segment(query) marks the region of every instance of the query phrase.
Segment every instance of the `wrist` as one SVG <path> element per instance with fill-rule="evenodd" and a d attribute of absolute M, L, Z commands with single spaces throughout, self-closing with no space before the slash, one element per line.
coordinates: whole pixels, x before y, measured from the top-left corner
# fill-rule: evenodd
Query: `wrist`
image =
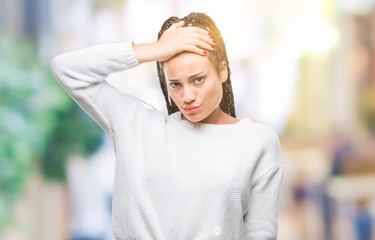
<path fill-rule="evenodd" d="M 151 42 L 153 43 L 134 44 L 133 42 L 133 49 L 138 62 L 141 64 L 141 63 L 154 61 L 158 61 L 159 58 L 157 50 L 158 50 L 157 42 Z"/>

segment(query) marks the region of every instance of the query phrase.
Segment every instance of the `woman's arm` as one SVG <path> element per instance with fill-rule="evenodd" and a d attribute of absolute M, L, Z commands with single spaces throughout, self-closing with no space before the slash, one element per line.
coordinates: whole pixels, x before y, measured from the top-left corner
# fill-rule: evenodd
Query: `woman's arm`
<path fill-rule="evenodd" d="M 100 44 L 61 54 L 53 58 L 51 63 L 52 73 L 60 84 L 76 103 L 90 115 L 110 137 L 112 137 L 114 128 L 122 118 L 132 116 L 141 103 L 134 97 L 123 93 L 104 80 L 112 73 L 125 70 L 139 65 L 132 49 L 132 40 L 128 40 L 123 42 Z"/>
<path fill-rule="evenodd" d="M 121 42 L 100 44 L 61 54 L 55 57 L 51 62 L 52 73 L 60 84 L 76 103 L 92 117 L 111 138 L 114 130 L 123 118 L 130 119 L 138 109 L 146 108 L 141 103 L 139 99 L 121 92 L 104 80 L 112 73 L 129 69 L 138 65 L 144 62 L 155 61 L 164 61 L 183 51 L 189 51 L 203 54 L 203 50 L 200 47 L 211 49 L 209 42 L 213 42 L 207 31 L 196 27 L 190 27 L 182 28 L 184 21 L 172 25 L 156 43 L 133 44 L 132 40 Z"/>
<path fill-rule="evenodd" d="M 279 202 L 281 189 L 283 178 L 283 169 L 280 144 L 279 140 L 275 132 L 267 136 L 269 136 L 264 146 L 260 161 L 258 165 L 262 166 L 263 172 L 260 176 L 253 180 L 251 186 L 248 204 L 248 209 L 243 218 L 244 224 L 244 233 L 245 239 L 258 240 L 276 240 L 278 231 L 278 222 Z"/>
<path fill-rule="evenodd" d="M 251 189 L 248 210 L 244 217 L 245 239 L 258 240 L 276 240 L 278 231 L 278 219 L 279 203 L 280 193 L 283 176 L 283 171 L 282 164 L 281 164 L 271 169 L 269 172 L 260 179 L 258 179 Z"/>

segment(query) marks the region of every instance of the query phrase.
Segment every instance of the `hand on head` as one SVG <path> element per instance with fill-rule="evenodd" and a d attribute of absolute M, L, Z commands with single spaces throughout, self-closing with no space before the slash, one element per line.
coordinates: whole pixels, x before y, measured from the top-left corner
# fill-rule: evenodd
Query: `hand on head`
<path fill-rule="evenodd" d="M 216 44 L 211 37 L 209 32 L 201 28 L 197 27 L 184 27 L 184 21 L 180 21 L 171 25 L 163 34 L 158 41 L 159 61 L 165 61 L 182 52 L 187 51 L 195 53 L 202 55 L 207 55 L 204 53 L 208 50 L 214 50 L 211 46 Z"/>

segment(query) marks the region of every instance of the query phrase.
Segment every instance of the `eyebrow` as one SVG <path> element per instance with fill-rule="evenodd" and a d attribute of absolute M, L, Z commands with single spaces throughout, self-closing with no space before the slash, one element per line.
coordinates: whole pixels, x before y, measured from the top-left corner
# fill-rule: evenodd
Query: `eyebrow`
<path fill-rule="evenodd" d="M 205 72 L 203 71 L 200 72 L 189 76 L 189 79 L 193 78 Z M 179 81 L 176 79 L 169 79 L 170 82 L 175 81 Z"/>

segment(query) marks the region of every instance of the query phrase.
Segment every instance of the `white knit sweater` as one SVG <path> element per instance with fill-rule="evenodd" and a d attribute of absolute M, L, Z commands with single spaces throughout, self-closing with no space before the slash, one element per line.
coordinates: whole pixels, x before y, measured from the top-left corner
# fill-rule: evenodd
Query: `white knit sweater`
<path fill-rule="evenodd" d="M 104 80 L 112 73 L 125 70 L 139 65 L 132 47 L 132 39 L 121 42 L 100 44 L 57 55 L 51 62 L 52 71 L 57 80 L 65 90 L 101 127 L 113 141 L 116 158 L 112 216 L 112 230 L 115 238 L 120 240 L 206 240 L 211 239 L 234 240 L 250 239 L 255 240 L 276 239 L 278 230 L 278 217 L 279 199 L 283 176 L 280 142 L 276 132 L 266 124 L 255 122 L 246 117 L 233 124 L 194 124 L 181 118 L 181 111 L 167 116 L 164 112 L 146 107 L 140 99 L 121 92 Z"/>

